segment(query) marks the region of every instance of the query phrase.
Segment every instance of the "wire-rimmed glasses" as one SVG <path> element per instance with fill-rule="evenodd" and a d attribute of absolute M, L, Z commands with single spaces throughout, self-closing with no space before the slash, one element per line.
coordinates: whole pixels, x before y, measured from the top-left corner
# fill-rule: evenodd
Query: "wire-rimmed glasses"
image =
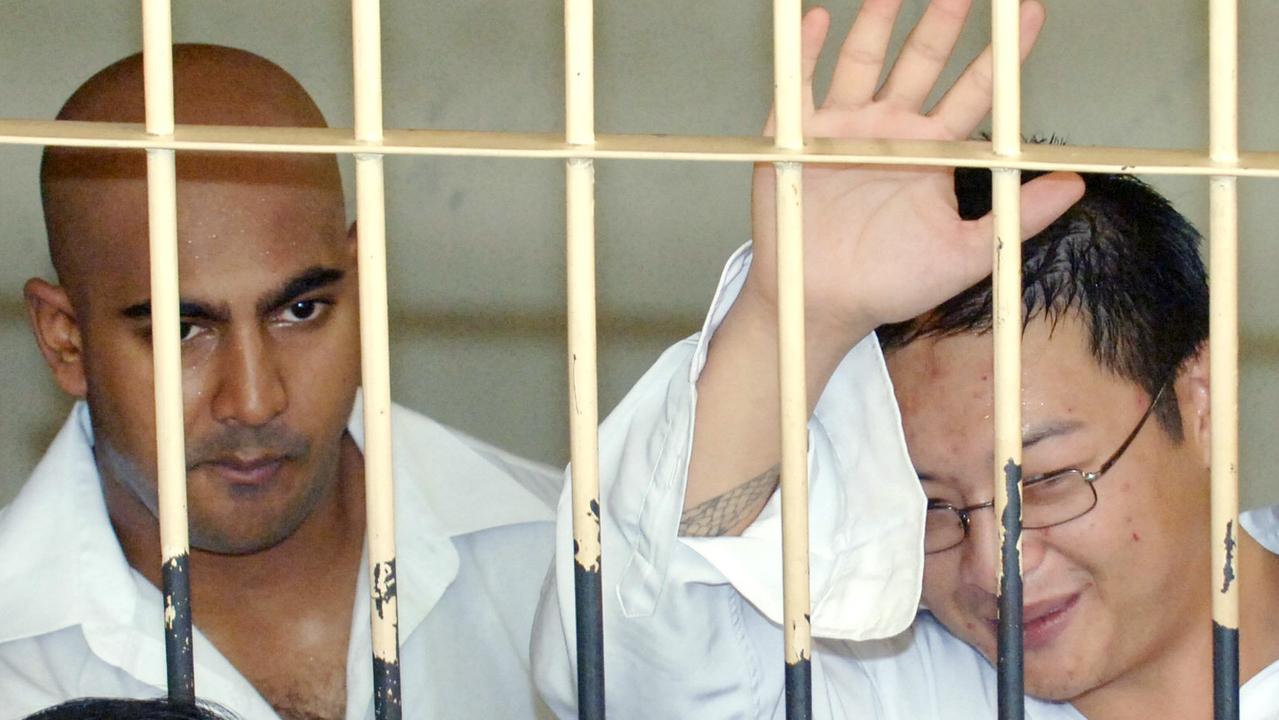
<path fill-rule="evenodd" d="M 1041 529 L 1059 525 L 1082 516 L 1092 510 L 1097 504 L 1097 495 L 1094 483 L 1115 464 L 1135 439 L 1158 404 L 1171 378 L 1159 386 L 1145 412 L 1118 449 L 1094 472 L 1086 472 L 1076 468 L 1061 469 L 1027 479 L 1022 482 L 1022 529 Z M 993 500 L 965 507 L 957 507 L 945 501 L 929 498 L 927 505 L 924 548 L 926 554 L 940 553 L 963 544 L 969 533 L 970 516 L 974 512 L 995 506 Z"/>

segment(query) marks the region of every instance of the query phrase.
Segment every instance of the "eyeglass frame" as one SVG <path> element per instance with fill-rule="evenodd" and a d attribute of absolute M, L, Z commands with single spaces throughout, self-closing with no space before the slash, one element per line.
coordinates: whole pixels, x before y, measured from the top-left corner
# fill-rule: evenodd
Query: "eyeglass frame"
<path fill-rule="evenodd" d="M 1077 515 L 1050 523 L 1038 525 L 1022 525 L 1023 529 L 1043 529 L 1060 525 L 1079 518 L 1087 514 L 1097 506 L 1098 500 L 1095 482 L 1114 465 L 1133 442 L 1157 407 L 1165 390 L 1172 382 L 1175 376 L 1171 376 L 1163 381 L 1153 396 L 1149 405 L 1133 429 L 1114 453 L 1093 472 L 1085 472 L 1077 468 L 1062 468 L 1037 475 L 1021 482 L 1022 491 L 1029 487 L 1057 478 L 1068 473 L 1079 473 L 1092 494 L 1092 500 L 1088 507 Z M 960 508 L 943 501 L 928 499 L 926 511 L 946 509 L 951 511 L 959 518 L 963 533 L 960 539 L 952 545 L 931 551 L 925 550 L 926 555 L 936 554 L 948 551 L 960 546 L 967 540 L 970 534 L 970 515 L 976 511 L 994 507 L 995 501 L 992 497 L 990 501 Z"/>

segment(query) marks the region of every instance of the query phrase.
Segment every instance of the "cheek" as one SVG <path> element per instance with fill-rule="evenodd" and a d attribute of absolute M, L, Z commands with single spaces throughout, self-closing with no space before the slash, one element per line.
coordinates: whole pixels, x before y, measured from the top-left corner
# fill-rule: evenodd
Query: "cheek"
<path fill-rule="evenodd" d="M 283 359 L 281 370 L 290 400 L 290 406 L 308 408 L 305 419 L 300 415 L 293 416 L 305 422 L 345 425 L 356 389 L 360 382 L 360 359 L 358 325 L 353 322 L 335 324 L 321 333 L 306 333 L 285 339 L 277 348 Z"/>
<path fill-rule="evenodd" d="M 951 551 L 934 556 L 926 556 L 921 597 L 924 604 L 935 611 L 942 611 L 953 603 L 959 581 L 959 569 L 958 560 L 951 554 L 958 555 L 958 551 Z"/>
<path fill-rule="evenodd" d="M 155 412 L 151 360 L 150 352 L 140 352 L 125 342 L 117 342 L 110 353 L 86 353 L 87 398 L 96 424 L 108 428 L 120 450 L 136 451 L 137 440 L 130 442 L 125 438 L 153 438 L 154 416 Z M 150 444 L 150 452 L 154 452 L 153 439 Z"/>

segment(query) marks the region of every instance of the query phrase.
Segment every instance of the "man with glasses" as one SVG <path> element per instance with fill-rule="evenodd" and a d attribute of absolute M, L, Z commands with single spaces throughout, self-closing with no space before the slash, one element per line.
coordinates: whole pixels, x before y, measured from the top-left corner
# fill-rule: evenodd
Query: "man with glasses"
<path fill-rule="evenodd" d="M 805 173 L 806 349 L 811 419 L 809 426 L 813 713 L 821 718 L 994 718 L 998 541 L 991 499 L 994 466 L 991 313 L 989 173 L 973 170 L 808 167 Z M 1026 527 L 1022 551 L 1027 718 L 1205 718 L 1212 711 L 1209 531 L 1208 291 L 1196 231 L 1152 189 L 1129 177 L 1026 176 L 1021 197 L 1024 245 L 1023 428 Z M 666 383 L 666 406 L 628 399 L 603 427 L 603 473 L 606 666 L 611 717 L 781 718 L 784 714 L 775 301 L 770 167 L 755 174 L 755 255 L 731 259 L 702 335 L 668 352 L 637 387 Z M 988 56 L 977 59 L 930 111 L 922 110 L 969 4 L 932 2 L 882 85 L 878 84 L 897 2 L 865 2 L 842 50 L 828 97 L 804 122 L 809 136 L 927 139 L 968 137 L 990 106 Z M 1270 720 L 1279 706 L 1279 634 L 1270 629 L 1279 587 L 1279 514 L 1271 509 L 1246 514 L 1240 539 L 1242 716 Z M 571 565 L 560 557 L 557 594 L 549 596 L 535 653 L 540 686 L 561 716 L 571 712 L 570 656 L 572 616 Z M 811 76 L 825 28 L 819 12 L 805 20 L 806 78 Z M 1041 7 L 1024 3 L 1021 34 L 1027 51 L 1043 19 Z M 688 438 L 684 453 L 662 455 L 655 467 L 641 463 L 669 435 Z M 696 422 L 669 409 L 679 399 Z M 925 610 L 914 616 L 920 585 Z"/>
<path fill-rule="evenodd" d="M 1093 473 L 1074 468 L 1062 469 L 1022 479 L 1021 487 L 1022 530 L 1036 530 L 1057 526 L 1083 516 L 1096 506 L 1098 499 L 1095 482 L 1116 463 L 1136 438 L 1155 409 L 1168 385 L 1166 381 L 1160 387 L 1133 429 L 1114 453 Z M 959 508 L 942 498 L 929 498 L 926 508 L 924 552 L 929 555 L 956 548 L 965 541 L 970 533 L 973 514 L 977 511 L 994 508 L 994 499 Z"/>

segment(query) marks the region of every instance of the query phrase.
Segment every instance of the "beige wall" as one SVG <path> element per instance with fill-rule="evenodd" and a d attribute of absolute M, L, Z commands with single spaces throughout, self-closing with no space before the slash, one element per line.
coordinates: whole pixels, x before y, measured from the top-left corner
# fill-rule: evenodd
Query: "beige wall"
<path fill-rule="evenodd" d="M 388 160 L 389 226 L 391 237 L 393 392 L 399 401 L 515 451 L 556 464 L 565 461 L 567 442 L 563 360 L 563 170 L 556 162 L 455 159 Z M 609 409 L 666 345 L 696 329 L 724 256 L 747 237 L 747 168 L 741 165 L 606 162 L 598 170 L 601 400 Z M 1024 72 L 1024 127 L 1027 133 L 1057 134 L 1076 144 L 1202 147 L 1206 144 L 1206 3 L 1192 0 L 1121 4 L 1108 0 L 1047 0 L 1050 19 L 1038 51 Z M 562 129 L 561 3 L 523 0 L 383 0 L 386 121 L 390 126 L 545 131 Z M 625 2 L 596 2 L 598 131 L 747 135 L 757 131 L 771 91 L 768 3 L 733 0 Z M 48 273 L 36 188 L 37 150 L 0 146 L 0 403 L 6 419 L 0 437 L 0 503 L 9 497 L 34 465 L 69 405 L 47 378 L 26 328 L 20 293 L 24 278 Z M 73 88 L 96 69 L 139 48 L 138 3 L 124 0 L 0 0 L 0 116 L 50 118 Z M 351 125 L 348 4 L 313 0 L 187 2 L 175 2 L 176 39 L 236 45 L 263 54 L 289 69 L 312 91 L 334 125 Z M 1279 221 L 1271 183 L 1253 180 L 1242 183 L 1243 385 L 1245 503 L 1279 502 L 1279 484 L 1265 470 L 1279 464 L 1279 446 L 1269 420 L 1279 408 L 1279 318 L 1269 313 L 1279 291 L 1268 278 L 1279 264 L 1269 231 Z M 1279 3 L 1242 3 L 1242 142 L 1246 149 L 1279 149 L 1279 105 L 1268 66 L 1279 31 Z M 1206 220 L 1206 184 L 1199 179 L 1152 178 L 1198 225 Z M 970 57 L 989 34 L 984 2 L 960 47 Z M 835 34 L 845 29 L 857 3 L 835 4 Z M 919 15 L 925 0 L 906 0 L 906 19 Z"/>

